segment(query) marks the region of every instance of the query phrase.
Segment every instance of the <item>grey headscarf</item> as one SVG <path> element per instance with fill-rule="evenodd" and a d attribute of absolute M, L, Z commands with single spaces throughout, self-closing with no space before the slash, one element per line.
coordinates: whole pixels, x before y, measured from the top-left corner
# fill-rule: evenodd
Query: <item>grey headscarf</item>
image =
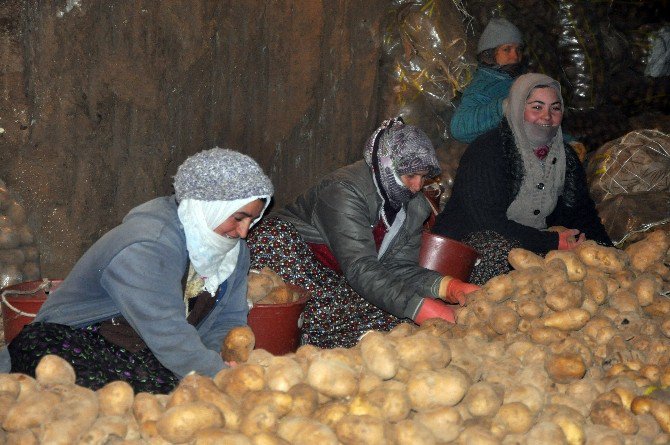
<path fill-rule="evenodd" d="M 393 222 L 397 213 L 415 194 L 402 184 L 400 176 L 423 171 L 428 171 L 427 177 L 433 177 L 440 174 L 440 168 L 433 145 L 427 135 L 420 128 L 410 125 L 406 125 L 400 116 L 383 122 L 381 126 L 375 130 L 366 143 L 364 153 L 364 159 L 371 168 L 374 180 L 383 202 L 381 217 L 389 227 Z"/>
<path fill-rule="evenodd" d="M 545 85 L 556 90 L 559 100 L 563 103 L 559 83 L 550 77 L 540 73 L 528 73 L 517 78 L 510 89 L 504 112 L 513 133 L 515 142 L 524 166 L 524 175 L 519 192 L 507 211 L 508 218 L 522 224 L 539 229 L 546 229 L 546 217 L 554 210 L 559 196 L 562 192 L 565 177 L 566 163 L 562 132 L 560 124 L 554 132 L 541 132 L 532 124 L 525 122 L 524 115 L 526 101 L 535 87 Z M 547 157 L 542 162 L 534 153 L 534 149 L 541 145 L 545 145 L 550 149 Z"/>

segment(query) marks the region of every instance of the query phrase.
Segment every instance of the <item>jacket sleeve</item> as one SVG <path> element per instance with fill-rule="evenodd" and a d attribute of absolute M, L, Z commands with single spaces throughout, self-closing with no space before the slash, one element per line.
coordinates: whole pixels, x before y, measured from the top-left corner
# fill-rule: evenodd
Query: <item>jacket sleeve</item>
<path fill-rule="evenodd" d="M 501 164 L 500 156 L 494 152 L 500 148 L 492 141 L 487 139 L 488 147 L 481 147 L 475 144 L 485 143 L 480 139 L 472 144 L 468 151 L 472 150 L 470 154 L 462 159 L 457 173 L 452 196 L 458 196 L 457 210 L 465 213 L 464 220 L 473 222 L 473 226 L 491 230 L 509 238 L 518 240 L 525 249 L 538 253 L 545 253 L 558 247 L 558 237 L 557 233 L 542 231 L 516 222 L 507 218 L 507 209 L 510 203 L 509 197 L 512 179 L 509 172 Z"/>
<path fill-rule="evenodd" d="M 455 111 L 450 123 L 450 130 L 454 138 L 462 142 L 469 143 L 485 132 L 494 128 L 499 124 L 503 116 L 502 103 L 505 97 L 492 97 L 484 92 L 476 92 L 475 91 L 463 95 L 461 103 Z"/>
<path fill-rule="evenodd" d="M 223 361 L 218 352 L 208 349 L 201 340 L 195 327 L 187 323 L 181 283 L 183 272 L 171 259 L 180 254 L 166 244 L 150 241 L 133 244 L 120 251 L 112 260 L 102 274 L 101 283 L 103 287 L 118 307 L 120 312 L 146 343 L 152 352 L 163 365 L 181 378 L 192 370 L 211 377 L 224 367 Z"/>
<path fill-rule="evenodd" d="M 435 282 L 440 279 L 439 274 L 419 267 L 410 257 L 395 262 L 390 269 L 378 259 L 369 218 L 368 205 L 364 197 L 352 186 L 343 182 L 332 184 L 322 191 L 314 209 L 313 220 L 317 228 L 326 241 L 340 265 L 347 281 L 357 293 L 374 305 L 400 318 L 411 318 L 421 298 L 427 296 L 424 292 L 435 287 Z"/>
<path fill-rule="evenodd" d="M 220 352 L 223 341 L 230 330 L 235 327 L 247 325 L 247 319 L 249 308 L 246 297 L 247 291 L 247 275 L 249 268 L 249 253 L 247 248 L 242 248 L 235 271 L 229 277 L 225 293 L 221 300 L 211 314 L 213 320 L 204 320 L 198 328 L 204 345 L 211 350 Z"/>

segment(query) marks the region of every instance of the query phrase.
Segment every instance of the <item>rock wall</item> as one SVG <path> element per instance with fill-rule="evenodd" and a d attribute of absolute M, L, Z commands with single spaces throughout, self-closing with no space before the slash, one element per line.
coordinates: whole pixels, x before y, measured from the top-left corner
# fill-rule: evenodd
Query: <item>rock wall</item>
<path fill-rule="evenodd" d="M 136 205 L 157 196 L 171 193 L 172 175 L 189 154 L 218 145 L 239 149 L 257 159 L 270 175 L 276 187 L 276 206 L 287 202 L 324 173 L 360 158 L 362 144 L 379 119 L 377 107 L 377 69 L 381 44 L 379 22 L 388 6 L 388 1 L 230 1 L 191 0 L 171 2 L 133 1 L 95 2 L 80 0 L 45 2 L 37 0 L 5 0 L 0 11 L 0 58 L 6 70 L 0 72 L 0 128 L 0 178 L 26 209 L 40 249 L 43 277 L 63 278 L 83 252 Z"/>

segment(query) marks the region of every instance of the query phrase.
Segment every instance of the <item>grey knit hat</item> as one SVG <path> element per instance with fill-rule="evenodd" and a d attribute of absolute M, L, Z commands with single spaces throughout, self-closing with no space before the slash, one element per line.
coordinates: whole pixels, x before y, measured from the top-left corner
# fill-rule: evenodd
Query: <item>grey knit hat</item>
<path fill-rule="evenodd" d="M 522 36 L 520 31 L 514 24 L 503 18 L 492 18 L 485 28 L 479 40 L 477 48 L 477 53 L 500 46 L 500 45 L 513 43 L 520 44 L 523 42 Z"/>
<path fill-rule="evenodd" d="M 188 198 L 206 201 L 214 201 L 218 200 L 227 201 L 247 198 L 255 196 L 272 196 L 274 191 L 271 181 L 254 159 L 237 151 L 216 147 L 195 154 L 186 159 L 179 167 L 174 179 L 174 187 L 177 200 L 181 201 Z"/>

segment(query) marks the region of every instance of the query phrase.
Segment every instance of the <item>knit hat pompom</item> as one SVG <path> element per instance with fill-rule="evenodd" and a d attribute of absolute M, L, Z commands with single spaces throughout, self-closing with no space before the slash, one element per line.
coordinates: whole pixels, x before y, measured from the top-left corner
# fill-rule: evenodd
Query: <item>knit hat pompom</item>
<path fill-rule="evenodd" d="M 258 196 L 273 196 L 274 190 L 271 181 L 254 159 L 237 151 L 217 147 L 202 151 L 189 157 L 180 165 L 174 178 L 174 187 L 177 200 L 194 199 L 205 201 L 228 201 Z"/>
<path fill-rule="evenodd" d="M 523 40 L 521 32 L 514 24 L 503 18 L 492 18 L 483 31 L 478 43 L 477 49 L 477 53 L 480 53 L 485 50 L 495 48 L 501 45 L 514 43 L 518 44 L 522 44 Z"/>

